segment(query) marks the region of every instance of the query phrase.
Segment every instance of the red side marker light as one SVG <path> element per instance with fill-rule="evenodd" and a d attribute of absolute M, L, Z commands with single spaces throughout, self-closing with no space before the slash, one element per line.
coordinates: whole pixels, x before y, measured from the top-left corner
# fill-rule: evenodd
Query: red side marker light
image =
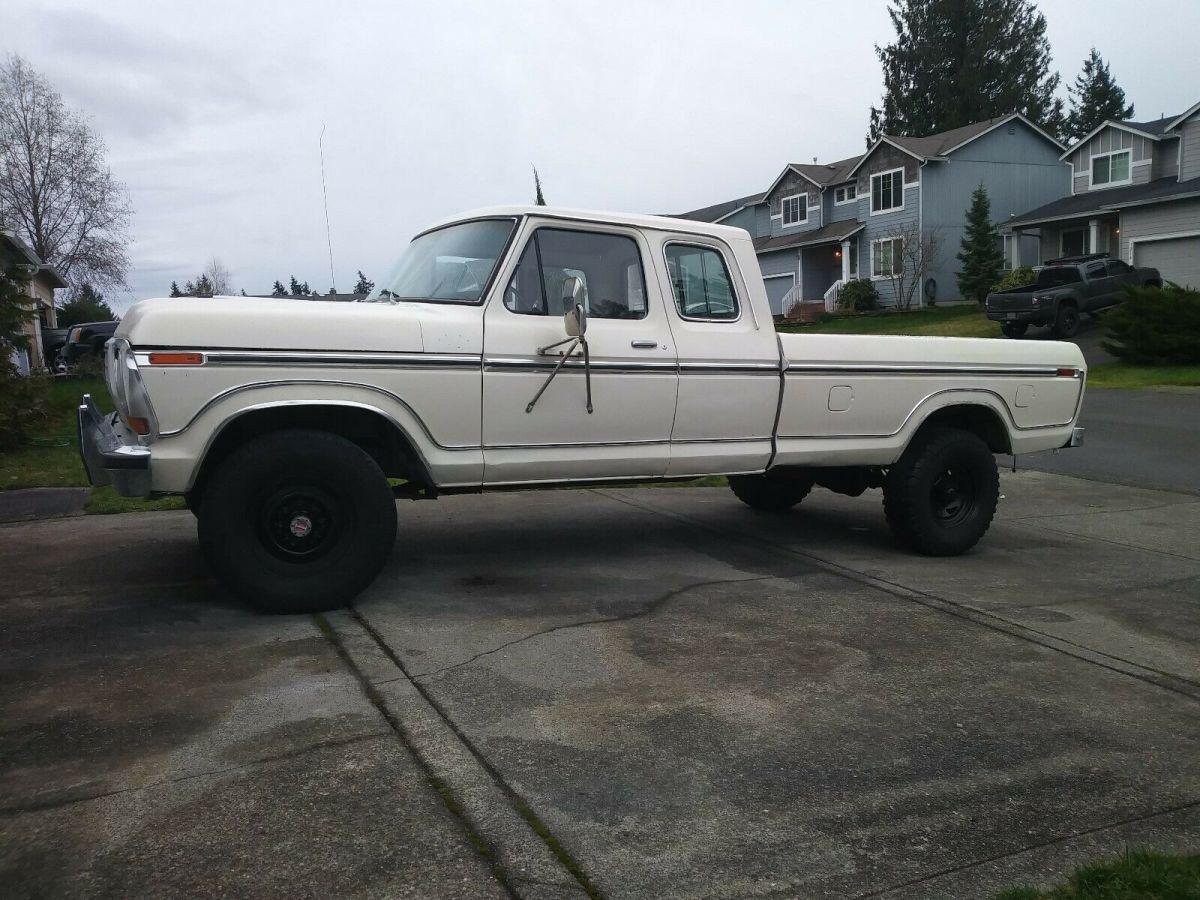
<path fill-rule="evenodd" d="M 1074 368 L 1058 368 L 1056 371 L 1056 377 L 1077 377 L 1079 370 Z"/>

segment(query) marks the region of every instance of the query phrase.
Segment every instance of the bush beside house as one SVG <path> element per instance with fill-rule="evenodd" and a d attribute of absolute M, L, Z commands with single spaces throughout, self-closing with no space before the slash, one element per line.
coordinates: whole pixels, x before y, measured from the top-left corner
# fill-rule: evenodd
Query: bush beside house
<path fill-rule="evenodd" d="M 1200 291 L 1170 284 L 1163 288 L 1147 288 L 1131 289 L 1125 302 L 1105 316 L 1110 339 L 1103 343 L 1104 348 L 1124 362 L 1147 366 L 1200 365 Z"/>

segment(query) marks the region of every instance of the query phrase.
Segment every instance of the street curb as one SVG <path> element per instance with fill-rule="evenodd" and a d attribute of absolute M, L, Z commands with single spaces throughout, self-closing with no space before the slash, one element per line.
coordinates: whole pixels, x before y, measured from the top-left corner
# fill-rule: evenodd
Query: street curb
<path fill-rule="evenodd" d="M 381 645 L 352 611 L 336 611 L 317 617 L 328 627 L 372 699 L 429 774 L 448 806 L 468 824 L 513 892 L 523 898 L 577 898 L 583 900 L 597 895 L 585 888 L 552 846 L 553 836 L 539 834 L 534 821 L 515 806 L 510 792 L 484 765 Z"/>
<path fill-rule="evenodd" d="M 91 488 L 81 487 L 58 487 L 54 488 L 29 488 L 0 491 L 0 523 L 26 522 L 84 515 L 84 509 L 91 493 Z"/>

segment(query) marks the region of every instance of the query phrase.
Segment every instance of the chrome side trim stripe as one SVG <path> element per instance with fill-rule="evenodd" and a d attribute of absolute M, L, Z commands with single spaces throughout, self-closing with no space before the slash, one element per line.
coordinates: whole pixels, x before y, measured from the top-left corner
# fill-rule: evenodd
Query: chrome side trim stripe
<path fill-rule="evenodd" d="M 1057 376 L 1058 367 L 981 366 L 965 365 L 934 366 L 915 364 L 804 364 L 790 363 L 786 371 L 786 375 L 844 375 L 848 374 L 871 375 L 908 375 L 925 376 L 970 375 L 1027 377 Z"/>

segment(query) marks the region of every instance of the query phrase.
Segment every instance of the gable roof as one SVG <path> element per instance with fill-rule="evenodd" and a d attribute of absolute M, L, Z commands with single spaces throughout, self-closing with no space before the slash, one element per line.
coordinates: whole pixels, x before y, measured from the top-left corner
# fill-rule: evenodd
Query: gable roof
<path fill-rule="evenodd" d="M 822 187 L 842 182 L 848 180 L 848 173 L 858 162 L 863 155 L 857 155 L 852 157 L 828 164 L 813 164 L 791 163 L 789 167 L 809 180 Z"/>
<path fill-rule="evenodd" d="M 1166 130 L 1173 130 L 1189 118 L 1200 110 L 1200 102 L 1197 102 L 1186 111 L 1168 123 L 1165 127 Z"/>
<path fill-rule="evenodd" d="M 1141 123 L 1132 121 L 1112 120 L 1106 120 L 1102 122 L 1077 141 L 1072 144 L 1060 155 L 1059 159 L 1066 159 L 1103 130 L 1110 127 L 1129 132 L 1150 140 L 1159 141 L 1167 130 L 1168 119 L 1164 116 L 1162 119 Z"/>
<path fill-rule="evenodd" d="M 853 175 L 865 160 L 884 142 L 889 144 L 921 161 L 943 158 L 990 132 L 1014 120 L 1019 120 L 1040 136 L 1062 150 L 1066 149 L 1065 145 L 1020 113 L 1014 112 L 1003 116 L 989 119 L 923 137 L 888 135 L 881 137 L 860 159 L 847 175 Z"/>
<path fill-rule="evenodd" d="M 753 194 L 740 198 L 727 201 L 702 208 L 678 214 L 672 214 L 671 217 L 713 223 L 717 223 L 743 209 L 761 202 L 764 197 L 764 194 Z"/>

